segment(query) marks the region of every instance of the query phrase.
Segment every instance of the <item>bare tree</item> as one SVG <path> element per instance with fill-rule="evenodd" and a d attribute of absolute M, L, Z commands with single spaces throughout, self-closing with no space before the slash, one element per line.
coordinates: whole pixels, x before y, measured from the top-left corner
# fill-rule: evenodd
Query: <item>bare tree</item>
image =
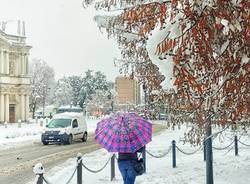
<path fill-rule="evenodd" d="M 31 108 L 33 118 L 34 118 L 34 114 L 37 108 L 37 107 L 42 106 L 44 107 L 47 101 L 48 103 L 49 99 L 49 95 L 51 90 L 52 90 L 55 83 L 54 74 L 54 69 L 49 66 L 48 66 L 46 62 L 39 59 L 33 59 L 31 65 L 30 65 L 31 83 L 31 87 L 30 106 L 30 110 Z"/>

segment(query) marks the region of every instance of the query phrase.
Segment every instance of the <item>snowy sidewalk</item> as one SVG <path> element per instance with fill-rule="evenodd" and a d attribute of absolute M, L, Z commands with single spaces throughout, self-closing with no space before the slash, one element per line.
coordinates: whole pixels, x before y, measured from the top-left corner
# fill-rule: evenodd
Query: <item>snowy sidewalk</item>
<path fill-rule="evenodd" d="M 205 184 L 205 163 L 203 160 L 203 151 L 199 151 L 192 155 L 185 155 L 178 151 L 177 152 L 177 168 L 172 168 L 172 156 L 171 152 L 162 158 L 154 158 L 147 154 L 147 173 L 136 178 L 136 184 L 194 184 Z M 234 156 L 234 149 L 228 152 L 228 150 L 213 150 L 214 164 L 214 181 L 218 184 L 243 184 L 250 183 L 250 179 L 249 175 L 250 171 L 250 148 L 239 144 L 239 156 Z M 178 141 L 184 130 L 178 130 L 174 131 L 170 130 L 166 130 L 159 135 L 154 137 L 152 142 L 147 145 L 147 151 L 156 155 L 161 155 L 166 152 L 170 145 L 172 140 L 175 139 L 178 147 L 188 152 L 191 152 L 198 148 L 192 148 L 188 145 L 182 145 Z M 55 167 L 50 170 L 46 171 L 44 176 L 49 180 L 51 184 L 55 184 L 57 183 L 64 184 L 72 174 L 76 165 L 76 158 L 71 158 L 62 164 Z M 116 169 L 115 180 L 111 182 L 110 179 L 110 162 L 105 169 L 98 173 L 91 173 L 83 168 L 83 183 L 94 184 L 122 184 L 122 179 L 116 164 Z M 102 149 L 83 156 L 83 164 L 93 170 L 99 170 L 107 161 L 111 155 L 106 150 Z M 219 147 L 224 147 L 228 145 L 233 138 L 233 134 L 229 131 L 223 143 L 218 137 L 214 141 L 214 146 Z M 247 144 L 250 144 L 249 134 L 241 137 L 241 141 Z M 76 174 L 71 183 L 72 184 L 76 184 Z"/>

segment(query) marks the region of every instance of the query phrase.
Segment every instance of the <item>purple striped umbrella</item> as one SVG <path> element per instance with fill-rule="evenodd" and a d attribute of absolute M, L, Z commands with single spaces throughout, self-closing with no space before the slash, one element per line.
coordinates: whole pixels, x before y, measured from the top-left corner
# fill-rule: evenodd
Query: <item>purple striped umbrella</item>
<path fill-rule="evenodd" d="M 95 132 L 95 140 L 104 148 L 110 152 L 121 152 L 132 153 L 136 151 L 151 141 L 152 135 L 152 124 L 148 121 L 144 119 L 136 113 L 134 112 L 122 113 L 124 112 L 117 112 L 106 118 L 101 120 L 97 125 Z"/>

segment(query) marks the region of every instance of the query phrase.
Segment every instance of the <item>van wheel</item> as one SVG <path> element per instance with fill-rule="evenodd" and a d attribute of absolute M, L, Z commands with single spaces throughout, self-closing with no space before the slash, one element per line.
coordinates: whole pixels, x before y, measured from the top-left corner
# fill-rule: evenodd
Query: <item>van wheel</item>
<path fill-rule="evenodd" d="M 43 145 L 48 145 L 48 142 L 43 141 L 43 143 L 42 141 Z"/>
<path fill-rule="evenodd" d="M 72 144 L 72 138 L 73 140 L 72 135 L 69 135 L 68 140 L 67 144 L 68 142 L 68 144 Z"/>
<path fill-rule="evenodd" d="M 85 142 L 86 142 L 88 137 L 87 133 L 86 131 L 83 135 L 82 141 Z"/>

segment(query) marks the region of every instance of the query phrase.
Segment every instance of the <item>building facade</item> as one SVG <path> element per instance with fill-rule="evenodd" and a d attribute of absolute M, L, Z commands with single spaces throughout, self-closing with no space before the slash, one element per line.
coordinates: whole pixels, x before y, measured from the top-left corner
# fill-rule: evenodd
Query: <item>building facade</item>
<path fill-rule="evenodd" d="M 29 107 L 30 85 L 30 81 L 31 77 L 27 74 L 29 73 L 28 68 L 29 66 L 28 61 L 29 51 L 31 48 L 31 46 L 26 45 L 26 36 L 17 36 L 8 34 L 0 30 L 0 122 L 17 122 L 18 120 L 27 121 L 29 117 Z"/>
<path fill-rule="evenodd" d="M 116 92 L 117 92 L 116 100 L 118 104 L 127 104 L 136 105 L 140 104 L 141 95 L 140 94 L 140 85 L 137 80 L 128 78 L 129 77 L 126 77 L 120 76 L 116 78 L 115 83 Z"/>

